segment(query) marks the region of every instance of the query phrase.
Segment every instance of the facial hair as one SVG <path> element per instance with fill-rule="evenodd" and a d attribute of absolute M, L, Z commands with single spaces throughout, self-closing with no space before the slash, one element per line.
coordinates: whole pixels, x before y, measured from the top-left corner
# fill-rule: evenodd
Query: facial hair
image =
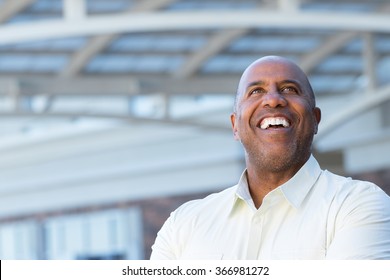
<path fill-rule="evenodd" d="M 294 168 L 299 169 L 308 159 L 311 153 L 311 148 L 307 149 L 311 146 L 313 138 L 313 134 L 309 136 L 304 138 L 297 141 L 291 142 L 287 148 L 283 152 L 283 154 L 279 154 L 275 155 L 275 153 L 266 147 L 262 147 L 261 143 L 246 140 L 250 138 L 242 137 L 241 142 L 244 147 L 245 151 L 245 157 L 247 164 L 253 166 L 260 171 L 266 171 L 270 172 L 277 173 L 293 169 Z"/>

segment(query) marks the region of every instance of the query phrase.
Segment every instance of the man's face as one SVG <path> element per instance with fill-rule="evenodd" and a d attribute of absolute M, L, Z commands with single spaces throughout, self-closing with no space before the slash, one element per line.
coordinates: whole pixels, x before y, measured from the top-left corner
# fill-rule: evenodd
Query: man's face
<path fill-rule="evenodd" d="M 265 58 L 253 63 L 244 73 L 240 81 L 235 112 L 231 116 L 232 125 L 235 139 L 240 140 L 245 148 L 247 165 L 270 170 L 276 172 L 294 168 L 300 168 L 310 155 L 312 141 L 320 120 L 320 109 L 315 107 L 309 84 L 305 75 L 295 64 L 280 58 Z"/>

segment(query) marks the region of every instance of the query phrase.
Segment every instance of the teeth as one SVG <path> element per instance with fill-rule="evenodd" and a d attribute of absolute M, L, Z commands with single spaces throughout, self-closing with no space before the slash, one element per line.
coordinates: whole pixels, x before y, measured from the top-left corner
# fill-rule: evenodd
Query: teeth
<path fill-rule="evenodd" d="M 289 127 L 290 125 L 288 121 L 284 118 L 280 117 L 275 117 L 277 118 L 269 117 L 271 118 L 267 118 L 263 119 L 260 125 L 261 130 L 262 129 L 266 129 L 270 127 L 269 126 L 281 125 L 284 127 Z"/>

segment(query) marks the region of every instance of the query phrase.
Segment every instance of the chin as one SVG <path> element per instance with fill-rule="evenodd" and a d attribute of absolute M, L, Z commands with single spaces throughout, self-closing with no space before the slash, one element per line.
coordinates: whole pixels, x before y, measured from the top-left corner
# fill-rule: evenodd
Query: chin
<path fill-rule="evenodd" d="M 250 153 L 250 154 L 255 156 L 248 158 L 249 162 L 257 168 L 263 170 L 267 170 L 270 172 L 274 172 L 276 173 L 290 171 L 295 171 L 299 170 L 306 161 L 310 155 L 310 151 L 306 152 L 308 151 L 302 152 L 291 148 L 286 150 L 286 149 L 273 152 L 268 150 L 265 154 L 263 150 Z M 248 155 L 248 151 L 246 154 Z"/>

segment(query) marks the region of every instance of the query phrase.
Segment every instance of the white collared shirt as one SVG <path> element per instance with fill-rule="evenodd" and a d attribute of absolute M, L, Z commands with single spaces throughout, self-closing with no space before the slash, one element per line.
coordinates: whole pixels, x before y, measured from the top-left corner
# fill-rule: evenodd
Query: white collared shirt
<path fill-rule="evenodd" d="M 256 209 L 250 195 L 245 171 L 237 185 L 203 199 L 191 201 L 183 205 L 173 212 L 160 231 L 152 248 L 151 259 L 390 259 L 390 198 L 378 187 L 372 183 L 345 178 L 320 169 L 318 163 L 312 155 L 304 166 L 290 180 L 266 195 L 260 207 Z"/>

